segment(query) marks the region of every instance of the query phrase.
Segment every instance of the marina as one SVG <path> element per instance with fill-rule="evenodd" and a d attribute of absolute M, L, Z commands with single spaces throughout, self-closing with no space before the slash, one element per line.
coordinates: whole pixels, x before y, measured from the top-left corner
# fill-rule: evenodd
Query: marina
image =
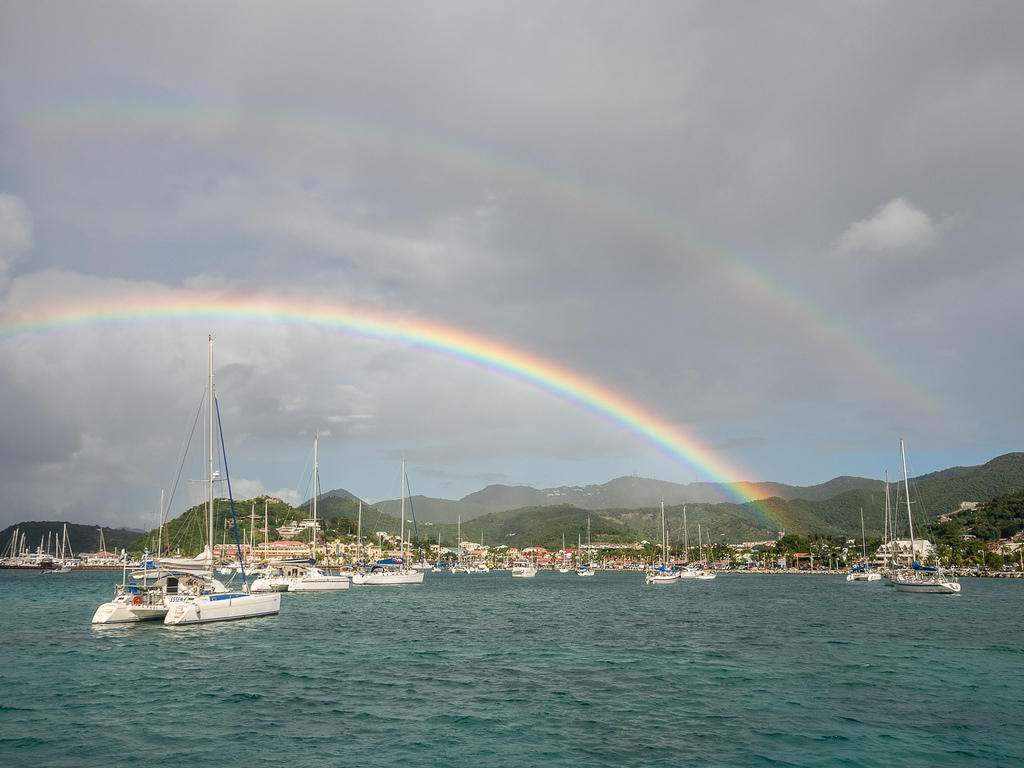
<path fill-rule="evenodd" d="M 1024 749 L 1012 724 L 1024 717 L 1019 659 L 1024 642 L 1024 598 L 1016 581 L 977 579 L 964 586 L 964 595 L 925 600 L 876 585 L 850 590 L 843 576 L 748 578 L 728 572 L 709 583 L 681 582 L 672 591 L 649 590 L 640 572 L 599 572 L 588 580 L 543 570 L 522 590 L 505 570 L 464 579 L 435 574 L 417 587 L 283 595 L 280 615 L 183 629 L 154 622 L 125 626 L 91 625 L 88 618 L 110 590 L 113 572 L 72 572 L 56 583 L 27 571 L 0 571 L 3 690 L 8 694 L 0 727 L 0 761 L 9 764 L 100 766 L 127 754 L 144 763 L 176 762 L 198 766 L 278 766 L 284 754 L 291 766 L 417 761 L 456 766 L 514 763 L 571 766 L 647 765 L 677 754 L 703 765 L 873 766 L 884 749 L 887 765 L 1021 764 Z M 207 734 L 209 723 L 230 724 L 212 749 Z M 656 714 L 644 704 L 654 696 L 660 701 Z M 60 612 L 39 609 L 57 601 Z"/>

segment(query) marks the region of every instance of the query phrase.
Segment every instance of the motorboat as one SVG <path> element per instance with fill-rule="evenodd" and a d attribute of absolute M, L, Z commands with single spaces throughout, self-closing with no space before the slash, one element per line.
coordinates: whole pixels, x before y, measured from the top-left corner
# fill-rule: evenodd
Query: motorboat
<path fill-rule="evenodd" d="M 516 561 L 513 565 L 511 572 L 512 577 L 519 578 L 528 578 L 535 577 L 537 573 L 537 568 L 532 562 L 523 560 L 524 561 Z"/>
<path fill-rule="evenodd" d="M 305 572 L 290 579 L 286 590 L 290 592 L 335 591 L 346 590 L 350 589 L 350 580 L 349 576 L 334 575 L 315 567 L 308 567 Z"/>

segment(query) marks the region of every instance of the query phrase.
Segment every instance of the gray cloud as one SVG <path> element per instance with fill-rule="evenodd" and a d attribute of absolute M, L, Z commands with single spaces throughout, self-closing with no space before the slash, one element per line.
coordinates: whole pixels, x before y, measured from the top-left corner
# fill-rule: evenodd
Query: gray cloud
<path fill-rule="evenodd" d="M 997 330 L 1020 326 L 1022 156 L 1018 149 L 1024 53 L 1017 38 L 1022 12 L 1012 4 L 864 3 L 849 7 L 792 2 L 769 7 L 651 2 L 634 7 L 570 3 L 362 5 L 249 3 L 167 9 L 114 3 L 101 9 L 9 7 L 0 30 L 0 274 L 0 329 L 40 304 L 228 291 L 332 303 L 460 327 L 572 369 L 717 450 L 752 479 L 814 484 L 837 474 L 882 474 L 900 432 L 930 468 L 981 461 L 1018 446 L 1021 343 Z M 689 483 L 699 471 L 597 412 L 460 359 L 401 344 L 294 326 L 180 321 L 70 328 L 51 333 L 0 333 L 0 398 L 19 407 L 4 411 L 0 474 L 8 519 L 60 513 L 82 520 L 135 521 L 150 514 L 173 466 L 201 388 L 205 333 L 217 334 L 218 384 L 239 489 L 300 489 L 313 432 L 323 430 L 324 485 L 347 487 L 365 498 L 394 498 L 397 456 L 413 456 L 417 492 L 461 496 L 492 478 L 550 486 L 596 482 L 636 472 Z"/>

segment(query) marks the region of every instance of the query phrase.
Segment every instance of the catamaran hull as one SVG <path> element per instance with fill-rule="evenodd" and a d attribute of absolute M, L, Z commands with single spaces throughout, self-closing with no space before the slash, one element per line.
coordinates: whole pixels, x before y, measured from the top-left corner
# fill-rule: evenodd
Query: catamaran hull
<path fill-rule="evenodd" d="M 123 624 L 162 619 L 167 615 L 167 607 L 151 607 L 133 606 L 120 602 L 113 601 L 101 605 L 96 611 L 92 619 L 92 624 Z"/>
<path fill-rule="evenodd" d="M 186 625 L 258 617 L 279 613 L 281 594 L 276 592 L 271 593 L 251 594 L 240 593 L 214 594 L 187 598 L 174 604 L 168 612 L 164 620 L 165 625 Z"/>

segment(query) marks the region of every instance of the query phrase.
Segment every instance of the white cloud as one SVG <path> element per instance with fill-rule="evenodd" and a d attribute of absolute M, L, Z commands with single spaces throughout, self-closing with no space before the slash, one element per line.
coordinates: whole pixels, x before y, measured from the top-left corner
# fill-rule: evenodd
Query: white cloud
<path fill-rule="evenodd" d="M 31 212 L 23 200 L 15 195 L 0 193 L 0 286 L 4 281 L 8 270 L 13 262 L 33 246 L 33 228 Z"/>
<path fill-rule="evenodd" d="M 241 478 L 232 480 L 232 492 L 237 502 L 240 502 L 256 498 L 262 495 L 267 495 L 280 499 L 293 506 L 298 506 L 304 500 L 297 490 L 285 488 L 276 490 L 267 489 L 261 481 Z"/>
<path fill-rule="evenodd" d="M 903 197 L 898 197 L 885 204 L 872 218 L 851 223 L 836 243 L 833 251 L 838 255 L 868 251 L 874 252 L 925 247 L 935 239 L 935 228 L 930 216 Z"/>

